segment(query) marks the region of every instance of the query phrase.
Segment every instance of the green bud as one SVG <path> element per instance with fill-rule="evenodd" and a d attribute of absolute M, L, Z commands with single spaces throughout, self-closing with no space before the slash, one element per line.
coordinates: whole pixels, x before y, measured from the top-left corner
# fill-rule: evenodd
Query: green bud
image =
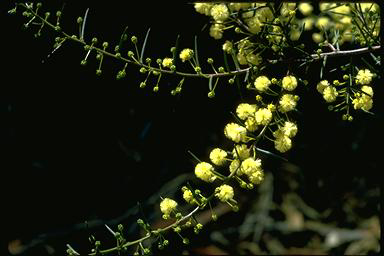
<path fill-rule="evenodd" d="M 144 73 L 143 74 L 147 72 L 147 69 L 145 67 L 141 67 L 143 68 L 140 68 L 140 73 Z"/>
<path fill-rule="evenodd" d="M 45 19 L 48 19 L 50 15 L 50 12 L 46 12 L 45 15 Z"/>
<path fill-rule="evenodd" d="M 180 93 L 182 89 L 181 85 L 180 87 L 179 85 L 178 87 L 176 87 L 175 91 L 177 92 L 175 93 Z"/>
<path fill-rule="evenodd" d="M 116 79 L 119 80 L 125 77 L 126 75 L 126 74 L 125 70 L 122 70 L 118 71 L 118 72 L 116 76 Z"/>
<path fill-rule="evenodd" d="M 220 73 L 224 73 L 225 71 L 224 67 L 219 67 L 218 70 Z"/>
<path fill-rule="evenodd" d="M 135 55 L 134 54 L 132 51 L 128 51 L 127 55 L 129 55 L 127 56 L 131 58 Z"/>
<path fill-rule="evenodd" d="M 96 59 L 99 60 L 100 60 L 102 56 L 103 55 L 99 53 L 96 55 Z"/>
<path fill-rule="evenodd" d="M 170 67 L 171 71 L 175 71 L 176 70 L 176 66 L 174 65 L 173 65 Z"/>
<path fill-rule="evenodd" d="M 217 221 L 218 217 L 215 213 L 214 214 L 213 212 L 211 216 L 213 221 Z"/>
<path fill-rule="evenodd" d="M 159 91 L 159 87 L 157 86 L 156 85 L 153 89 L 154 92 L 158 92 Z M 169 217 L 169 216 L 168 215 L 168 217 Z"/>
<path fill-rule="evenodd" d="M 96 69 L 96 75 L 99 76 L 102 74 L 102 70 L 98 69 L 97 71 Z"/>
<path fill-rule="evenodd" d="M 145 62 L 146 60 L 146 63 L 150 64 L 152 60 L 150 59 L 152 58 L 146 58 Z"/>
<path fill-rule="evenodd" d="M 116 45 L 114 49 L 115 52 L 118 52 L 120 49 L 119 45 Z"/>
<path fill-rule="evenodd" d="M 213 64 L 214 60 L 212 58 L 208 58 L 207 60 L 208 64 Z"/>
<path fill-rule="evenodd" d="M 82 60 L 80 64 L 83 66 L 84 66 L 88 63 L 87 62 L 84 58 L 84 60 Z"/>
<path fill-rule="evenodd" d="M 353 117 L 349 115 L 348 117 L 348 121 L 351 122 L 353 121 Z"/>
<path fill-rule="evenodd" d="M 348 119 L 348 115 L 347 114 L 343 114 L 342 116 L 342 120 L 345 121 Z"/>
<path fill-rule="evenodd" d="M 146 83 L 145 82 L 141 82 L 140 84 L 140 88 L 145 88 L 146 87 Z"/>
<path fill-rule="evenodd" d="M 200 223 L 199 222 L 196 226 L 197 229 L 201 230 L 203 227 L 204 226 Z"/>
<path fill-rule="evenodd" d="M 349 76 L 347 75 L 343 75 L 343 79 L 346 80 L 350 79 L 349 78 Z"/>
<path fill-rule="evenodd" d="M 137 37 L 136 36 L 132 36 L 131 38 L 131 42 L 135 44 L 137 43 Z"/>
<path fill-rule="evenodd" d="M 101 243 L 100 241 L 95 241 L 95 247 L 100 247 Z"/>
<path fill-rule="evenodd" d="M 40 2 L 39 1 L 36 5 L 37 8 L 41 8 L 42 7 L 42 3 Z"/>
<path fill-rule="evenodd" d="M 174 53 L 176 51 L 176 47 L 171 47 L 170 50 L 171 53 Z"/>
<path fill-rule="evenodd" d="M 141 219 L 137 219 L 137 224 L 141 225 L 140 226 L 144 225 L 144 221 Z"/>
<path fill-rule="evenodd" d="M 77 36 L 76 35 L 72 35 L 71 38 L 73 39 L 77 39 Z"/>
<path fill-rule="evenodd" d="M 236 33 L 241 33 L 241 29 L 238 27 L 236 27 L 235 30 Z"/>
<path fill-rule="evenodd" d="M 183 244 L 187 244 L 185 245 L 189 244 L 189 239 L 187 238 L 183 238 Z"/>
<path fill-rule="evenodd" d="M 229 85 L 230 84 L 234 84 L 235 80 L 236 79 L 232 78 L 228 80 Z"/>
<path fill-rule="evenodd" d="M 176 90 L 171 90 L 171 95 L 174 96 L 177 94 Z"/>
<path fill-rule="evenodd" d="M 215 92 L 214 91 L 210 91 L 208 94 L 208 97 L 211 98 L 215 97 Z"/>
<path fill-rule="evenodd" d="M 80 24 L 83 22 L 83 18 L 82 17 L 78 17 L 77 19 L 77 23 Z"/>
<path fill-rule="evenodd" d="M 164 249 L 164 245 L 160 243 L 158 245 L 158 249 L 161 250 L 163 250 Z"/>
<path fill-rule="evenodd" d="M 201 72 L 201 68 L 198 66 L 196 66 L 195 69 L 196 72 L 199 73 Z"/>
<path fill-rule="evenodd" d="M 146 255 L 150 254 L 150 249 L 148 248 L 144 248 L 143 250 L 143 254 Z"/>
<path fill-rule="evenodd" d="M 121 233 L 123 231 L 124 227 L 122 224 L 118 224 L 118 229 Z"/>
<path fill-rule="evenodd" d="M 85 45 L 84 48 L 85 51 L 88 51 L 92 48 L 88 45 Z"/>
<path fill-rule="evenodd" d="M 156 63 L 160 65 L 162 62 L 162 61 L 159 57 L 156 61 Z"/>
<path fill-rule="evenodd" d="M 62 13 L 61 11 L 57 11 L 56 14 L 57 17 L 61 17 Z"/>
<path fill-rule="evenodd" d="M 188 227 L 192 226 L 192 222 L 190 220 L 186 222 L 185 225 L 187 227 Z"/>
<path fill-rule="evenodd" d="M 163 242 L 164 247 L 165 246 L 169 245 L 169 240 L 165 239 Z"/>
<path fill-rule="evenodd" d="M 336 87 L 337 86 L 341 84 L 340 83 L 338 80 L 334 80 L 333 83 Z"/>
<path fill-rule="evenodd" d="M 201 193 L 202 192 L 198 189 L 197 189 L 193 192 L 197 195 L 200 195 Z"/>
<path fill-rule="evenodd" d="M 252 183 L 248 183 L 247 185 L 247 189 L 251 190 L 252 188 L 253 190 L 254 186 Z"/>
<path fill-rule="evenodd" d="M 239 207 L 236 205 L 235 204 L 232 208 L 232 209 L 234 212 L 238 212 L 239 211 Z"/>
<path fill-rule="evenodd" d="M 154 70 L 152 73 L 153 75 L 158 76 L 160 73 L 158 71 Z"/>
<path fill-rule="evenodd" d="M 108 42 L 103 42 L 102 46 L 104 49 L 105 50 L 108 46 L 109 45 Z"/>
<path fill-rule="evenodd" d="M 329 105 L 328 108 L 329 111 L 331 111 L 335 108 L 331 105 Z"/>
<path fill-rule="evenodd" d="M 316 53 L 317 51 L 317 54 L 321 54 L 322 53 L 322 49 L 317 49 Z"/>
<path fill-rule="evenodd" d="M 177 226 L 173 228 L 174 232 L 179 233 L 181 232 L 181 228 L 178 226 Z"/>

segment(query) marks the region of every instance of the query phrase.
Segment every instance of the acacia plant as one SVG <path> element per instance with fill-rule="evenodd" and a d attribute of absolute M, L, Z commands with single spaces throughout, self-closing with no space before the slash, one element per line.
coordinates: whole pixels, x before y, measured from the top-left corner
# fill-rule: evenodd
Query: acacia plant
<path fill-rule="evenodd" d="M 188 212 L 179 210 L 182 203 L 170 198 L 160 198 L 159 208 L 168 224 L 162 228 L 154 229 L 141 218 L 136 221 L 146 231 L 144 236 L 131 241 L 125 239 L 123 226 L 107 227 L 116 239 L 116 246 L 109 248 L 102 247 L 101 241 L 93 240 L 93 247 L 88 255 L 103 255 L 127 252 L 141 254 L 149 254 L 152 248 L 144 246 L 144 240 L 155 241 L 160 250 L 168 245 L 167 231 L 175 231 L 186 245 L 190 240 L 182 235 L 184 230 L 192 227 L 197 234 L 203 227 L 194 216 L 198 211 L 208 208 L 215 199 L 229 205 L 236 212 L 239 208 L 235 192 L 239 188 L 250 190 L 262 183 L 268 168 L 260 159 L 259 154 L 266 154 L 275 157 L 292 149 L 300 125 L 297 119 L 300 108 L 300 90 L 317 90 L 319 101 L 323 101 L 330 111 L 340 112 L 340 117 L 347 122 L 351 122 L 357 112 L 372 113 L 375 80 L 381 77 L 378 68 L 380 64 L 380 9 L 376 3 L 355 3 L 349 2 L 325 3 L 278 3 L 270 2 L 260 3 L 196 2 L 190 11 L 196 11 L 206 20 L 210 36 L 219 42 L 220 60 L 200 55 L 197 37 L 189 48 L 180 49 L 177 39 L 169 54 L 155 60 L 145 54 L 150 29 L 144 38 L 131 37 L 124 31 L 117 45 L 112 45 L 96 37 L 86 41 L 84 35 L 88 13 L 76 20 L 80 31 L 68 31 L 61 25 L 62 11 L 48 12 L 41 3 L 17 3 L 8 13 L 21 13 L 26 19 L 24 26 L 34 31 L 36 38 L 47 29 L 56 32 L 52 54 L 71 41 L 84 48 L 85 54 L 79 64 L 84 65 L 93 61 L 92 56 L 96 56 L 97 68 L 94 73 L 98 76 L 103 75 L 103 65 L 106 58 L 112 59 L 123 66 L 116 73 L 116 79 L 124 79 L 128 66 L 133 66 L 146 77 L 138 83 L 140 88 L 151 86 L 154 92 L 158 92 L 163 81 L 172 76 L 179 79 L 177 85 L 168 91 L 173 95 L 181 94 L 186 80 L 203 79 L 208 87 L 207 96 L 213 100 L 221 84 L 232 84 L 244 90 L 250 100 L 242 102 L 233 109 L 233 114 L 223 129 L 224 135 L 232 144 L 231 148 L 215 147 L 207 157 L 191 154 L 197 161 L 194 172 L 197 178 L 210 185 L 210 189 L 195 187 L 188 183 L 181 188 L 182 197 L 190 207 Z M 77 250 L 68 244 L 67 255 L 81 255 Z M 336 60 L 342 64 L 336 67 L 329 64 Z M 212 219 L 216 221 L 217 217 L 212 211 Z M 356 62 L 356 58 L 363 61 Z"/>

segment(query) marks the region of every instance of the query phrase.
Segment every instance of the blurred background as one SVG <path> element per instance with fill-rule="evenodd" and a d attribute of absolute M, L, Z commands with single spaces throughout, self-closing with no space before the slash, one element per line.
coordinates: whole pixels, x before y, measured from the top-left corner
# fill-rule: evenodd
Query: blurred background
<path fill-rule="evenodd" d="M 186 151 L 190 151 L 203 160 L 208 160 L 208 154 L 215 147 L 230 147 L 223 134 L 224 125 L 234 119 L 231 115 L 238 103 L 254 99 L 237 88 L 222 81 L 213 100 L 207 97 L 208 87 L 207 81 L 200 79 L 186 79 L 181 95 L 173 96 L 169 93 L 179 82 L 177 77 L 163 77 L 158 94 L 152 91 L 152 84 L 141 90 L 138 85 L 146 78 L 133 66 L 127 67 L 127 78 L 115 80 L 116 74 L 124 65 L 108 58 L 104 60 L 102 77 L 95 76 L 98 63 L 92 53 L 86 67 L 79 65 L 86 53 L 78 44 L 68 42 L 48 58 L 53 48 L 55 33 L 44 29 L 41 38 L 34 38 L 35 29 L 23 29 L 24 18 L 20 12 L 14 17 L 6 13 L 13 7 L 12 3 L 5 2 L 0 4 L 3 28 L 1 44 L 3 65 L 0 92 L 1 121 L 0 136 L 3 209 L 5 213 L 2 243 L 7 255 L 64 255 L 67 243 L 84 254 L 92 248 L 87 238 L 91 235 L 102 241 L 102 248 L 115 244 L 113 238 L 103 224 L 107 224 L 115 230 L 119 222 L 124 225 L 127 239 L 133 240 L 143 234 L 136 223 L 137 218 L 145 219 L 155 227 L 164 226 L 159 209 L 160 196 L 177 198 L 181 203 L 180 189 L 188 181 L 199 187 L 203 185 L 192 176 L 196 161 Z M 184 234 L 191 240 L 190 245 L 183 245 L 179 237 L 169 233 L 171 245 L 164 253 L 217 254 L 373 254 L 380 252 L 380 191 L 382 164 L 383 99 L 382 81 L 375 80 L 374 116 L 357 112 L 352 123 L 343 122 L 339 113 L 329 112 L 315 88 L 318 78 L 315 65 L 305 76 L 312 78 L 308 88 L 300 89 L 301 97 L 298 116 L 299 130 L 293 150 L 283 155 L 289 162 L 268 156 L 262 156 L 266 175 L 266 181 L 252 191 L 235 190 L 240 204 L 240 211 L 235 213 L 223 204 L 214 204 L 214 210 L 220 218 L 215 222 L 211 222 L 209 209 L 195 216 L 205 227 L 198 236 L 188 231 Z M 221 46 L 224 40 L 215 40 L 209 37 L 208 18 L 195 12 L 192 4 L 182 3 L 136 2 L 130 6 L 116 2 L 75 1 L 57 2 L 42 5 L 43 9 L 53 14 L 64 7 L 62 25 L 69 33 L 78 34 L 77 18 L 89 8 L 85 37 L 89 42 L 95 36 L 100 42 L 108 41 L 111 50 L 117 43 L 126 25 L 129 37 L 135 35 L 141 43 L 149 26 L 151 30 L 145 53 L 153 59 L 171 56 L 170 49 L 180 34 L 180 48 L 193 48 L 194 35 L 198 36 L 201 62 L 212 56 L 218 63 L 222 63 Z M 273 144 L 266 142 L 265 149 L 272 149 Z M 128 40 L 125 50 L 133 48 Z M 341 64 L 336 60 L 332 60 L 335 67 Z"/>

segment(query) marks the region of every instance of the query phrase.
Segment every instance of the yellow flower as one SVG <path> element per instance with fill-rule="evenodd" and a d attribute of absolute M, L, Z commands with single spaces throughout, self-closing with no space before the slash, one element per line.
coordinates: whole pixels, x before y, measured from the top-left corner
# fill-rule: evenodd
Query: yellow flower
<path fill-rule="evenodd" d="M 255 117 L 248 117 L 245 122 L 245 126 L 248 131 L 252 132 L 256 131 L 258 127 L 257 124 Z"/>
<path fill-rule="evenodd" d="M 237 171 L 237 175 L 241 175 L 242 173 L 240 166 L 240 161 L 237 159 L 236 159 L 232 161 L 229 167 L 230 173 L 232 173 L 236 171 Z"/>
<path fill-rule="evenodd" d="M 242 172 L 248 176 L 252 175 L 252 174 L 257 172 L 261 170 L 261 161 L 260 159 L 256 159 L 256 160 L 252 157 L 250 157 L 246 159 L 241 163 L 241 166 Z"/>
<path fill-rule="evenodd" d="M 262 108 L 257 111 L 256 112 L 255 116 L 256 122 L 257 124 L 266 125 L 272 120 L 272 112 L 267 108 Z"/>
<path fill-rule="evenodd" d="M 322 16 L 318 18 L 315 24 L 316 27 L 321 30 L 327 29 L 330 25 L 330 19 L 328 17 Z"/>
<path fill-rule="evenodd" d="M 173 59 L 171 58 L 164 58 L 162 62 L 163 67 L 165 67 L 170 68 L 173 64 Z"/>
<path fill-rule="evenodd" d="M 249 157 L 250 155 L 250 149 L 248 149 L 246 144 L 237 144 L 232 151 L 232 154 L 234 158 L 239 158 L 237 159 L 243 160 Z"/>
<path fill-rule="evenodd" d="M 262 58 L 261 56 L 257 54 L 258 55 L 251 53 L 247 55 L 246 56 L 246 60 L 247 62 L 252 64 L 254 65 L 258 65 L 262 62 Z"/>
<path fill-rule="evenodd" d="M 212 162 L 213 163 L 219 166 L 224 164 L 227 156 L 227 152 L 219 148 L 216 148 L 212 150 L 210 154 L 210 158 Z"/>
<path fill-rule="evenodd" d="M 297 79 L 293 76 L 285 76 L 282 80 L 282 86 L 285 90 L 289 91 L 293 91 L 297 86 Z"/>
<path fill-rule="evenodd" d="M 214 169 L 212 165 L 206 162 L 201 162 L 197 164 L 195 168 L 195 175 L 199 178 L 207 182 L 213 182 L 216 178 L 216 177 L 213 172 Z"/>
<path fill-rule="evenodd" d="M 355 99 L 353 99 L 352 104 L 354 105 L 354 109 L 361 109 L 367 111 L 368 111 L 372 108 L 373 104 L 373 98 L 372 100 L 373 94 L 373 92 L 372 87 L 364 85 L 361 89 L 364 93 L 357 93 Z"/>
<path fill-rule="evenodd" d="M 292 148 L 292 143 L 291 139 L 287 136 L 283 135 L 284 136 L 279 136 L 275 139 L 275 143 L 274 143 L 276 150 L 277 150 L 283 153 L 287 151 Z"/>
<path fill-rule="evenodd" d="M 245 142 L 247 141 L 246 134 L 247 131 L 246 128 L 235 123 L 230 123 L 225 126 L 224 133 L 226 137 L 237 143 L 241 142 L 239 141 Z"/>
<path fill-rule="evenodd" d="M 366 69 L 362 70 L 359 70 L 357 75 L 356 76 L 357 83 L 364 85 L 367 85 L 371 83 L 373 75 L 370 70 Z"/>
<path fill-rule="evenodd" d="M 255 87 L 258 91 L 263 92 L 267 90 L 271 84 L 271 81 L 267 78 L 269 77 L 264 76 L 261 76 L 257 77 L 254 83 Z"/>
<path fill-rule="evenodd" d="M 329 86 L 330 85 L 328 81 L 327 80 L 324 80 L 320 81 L 317 85 L 317 91 L 322 94 L 325 88 Z"/>
<path fill-rule="evenodd" d="M 210 14 L 211 9 L 213 5 L 214 4 L 208 3 L 195 3 L 194 7 L 195 9 L 198 13 L 203 14 L 209 16 Z"/>
<path fill-rule="evenodd" d="M 279 111 L 283 113 L 293 110 L 296 107 L 297 103 L 294 95 L 290 94 L 284 94 L 279 101 Z"/>
<path fill-rule="evenodd" d="M 319 43 L 324 41 L 324 38 L 322 34 L 320 33 L 313 33 L 312 36 L 312 38 L 315 43 Z"/>
<path fill-rule="evenodd" d="M 220 23 L 217 23 L 213 24 L 210 28 L 210 36 L 217 40 L 222 38 L 223 34 L 224 25 Z"/>
<path fill-rule="evenodd" d="M 248 26 L 248 30 L 253 34 L 255 34 L 261 31 L 261 24 L 257 16 L 255 16 L 253 17 L 249 19 L 248 18 L 246 22 Z"/>
<path fill-rule="evenodd" d="M 184 62 L 191 59 L 192 58 L 194 53 L 193 50 L 186 48 L 187 49 L 183 49 L 180 54 L 179 56 L 182 61 L 183 62 Z"/>
<path fill-rule="evenodd" d="M 188 189 L 187 189 L 183 192 L 183 196 L 184 200 L 188 203 L 192 203 L 190 204 L 194 203 L 194 198 L 192 192 Z"/>
<path fill-rule="evenodd" d="M 169 198 L 164 198 L 160 204 L 160 208 L 161 212 L 165 215 L 170 215 L 171 212 L 176 209 L 177 205 L 178 205 L 177 202 Z"/>
<path fill-rule="evenodd" d="M 222 48 L 226 53 L 230 54 L 232 51 L 233 47 L 233 43 L 227 40 L 226 40 L 222 47 Z"/>
<path fill-rule="evenodd" d="M 300 3 L 298 6 L 299 11 L 305 16 L 310 15 L 312 13 L 313 9 L 312 5 L 308 3 Z"/>
<path fill-rule="evenodd" d="M 234 195 L 234 191 L 232 187 L 226 184 L 225 184 L 218 187 L 215 190 L 215 196 L 219 198 L 222 202 L 225 202 L 229 200 L 233 199 Z"/>
<path fill-rule="evenodd" d="M 216 4 L 211 8 L 210 13 L 211 15 L 215 21 L 225 21 L 229 16 L 229 11 L 226 5 L 224 4 Z"/>
<path fill-rule="evenodd" d="M 328 87 L 324 88 L 323 93 L 323 97 L 326 101 L 330 103 L 331 102 L 335 101 L 337 96 L 338 96 L 338 93 L 335 87 L 331 86 L 326 86 Z"/>
<path fill-rule="evenodd" d="M 261 169 L 260 171 L 253 173 L 249 176 L 248 177 L 249 181 L 254 184 L 259 184 L 263 181 L 264 177 L 264 171 Z"/>
<path fill-rule="evenodd" d="M 294 137 L 297 133 L 298 129 L 296 124 L 292 122 L 286 121 L 285 120 L 284 126 L 280 129 L 283 131 L 284 135 L 289 137 L 290 138 Z"/>
<path fill-rule="evenodd" d="M 242 120 L 244 120 L 248 118 L 250 116 L 254 116 L 255 113 L 257 109 L 257 105 L 253 104 L 252 105 L 247 103 L 240 103 L 237 108 L 236 111 L 237 116 Z"/>

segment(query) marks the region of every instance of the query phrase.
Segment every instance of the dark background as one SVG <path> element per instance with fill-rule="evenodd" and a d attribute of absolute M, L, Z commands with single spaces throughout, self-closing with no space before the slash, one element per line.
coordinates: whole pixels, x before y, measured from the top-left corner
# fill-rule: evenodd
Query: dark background
<path fill-rule="evenodd" d="M 238 89 L 225 83 L 220 84 L 214 99 L 209 99 L 207 81 L 200 79 L 187 79 L 181 95 L 172 97 L 170 92 L 179 83 L 175 77 L 164 77 L 160 84 L 160 91 L 156 94 L 152 92 L 152 85 L 140 90 L 139 83 L 146 78 L 133 66 L 128 66 L 126 79 L 117 81 L 114 77 L 123 65 L 105 57 L 102 77 L 96 77 L 97 62 L 91 53 L 87 67 L 79 66 L 86 53 L 79 45 L 69 42 L 47 59 L 53 45 L 54 33 L 44 30 L 42 37 L 34 39 L 34 28 L 25 30 L 21 27 L 25 19 L 19 12 L 15 17 L 5 13 L 13 4 L 2 3 L 1 12 L 3 28 L 1 39 L 2 59 L 0 95 L 1 117 L 1 175 L 3 203 L 5 243 L 17 239 L 28 241 L 42 234 L 66 230 L 74 224 L 92 220 L 107 220 L 117 217 L 155 193 L 163 183 L 178 175 L 192 172 L 195 162 L 187 150 L 206 160 L 211 149 L 222 144 L 224 140 L 222 132 L 225 124 L 233 119 L 230 114 L 240 101 Z M 294 149 L 284 156 L 301 168 L 298 194 L 317 210 L 333 209 L 330 221 L 338 221 L 342 227 L 344 218 L 340 203 L 350 192 L 361 201 L 365 191 L 379 186 L 378 171 L 382 171 L 382 163 L 383 99 L 383 87 L 379 81 L 375 81 L 374 116 L 358 113 L 353 123 L 341 122 L 341 114 L 329 112 L 314 87 L 317 81 L 317 73 L 309 73 L 307 79 L 316 77 L 316 81 L 309 80 L 312 90 L 303 89 L 299 107 L 301 112 L 297 117 L 300 131 L 295 141 Z M 220 50 L 223 40 L 217 42 L 208 36 L 209 30 L 200 31 L 208 21 L 207 17 L 196 13 L 191 4 L 179 3 L 165 4 L 154 1 L 137 2 L 126 5 L 113 2 L 75 1 L 65 3 L 62 25 L 71 33 L 78 34 L 76 18 L 84 15 L 85 9 L 90 7 L 85 35 L 88 41 L 95 36 L 102 42 L 108 41 L 111 49 L 117 44 L 124 27 L 128 25 L 128 36 L 136 35 L 142 43 L 147 29 L 152 27 L 146 53 L 154 60 L 170 56 L 169 50 L 174 44 L 177 34 L 181 35 L 180 47 L 193 48 L 194 35 L 199 35 L 199 53 L 203 62 L 208 57 L 216 57 L 219 63 L 221 54 L 211 55 Z M 378 196 L 374 196 L 361 210 L 363 215 L 369 217 L 378 213 Z M 282 163 L 270 158 L 264 168 L 278 174 Z M 62 1 L 42 5 L 53 14 L 62 7 Z M 276 193 L 284 194 L 284 179 L 276 179 Z M 146 213 L 149 219 L 158 210 L 152 206 Z M 82 243 L 62 239 L 59 234 L 62 250 L 67 242 Z M 123 51 L 133 49 L 128 41 Z"/>

